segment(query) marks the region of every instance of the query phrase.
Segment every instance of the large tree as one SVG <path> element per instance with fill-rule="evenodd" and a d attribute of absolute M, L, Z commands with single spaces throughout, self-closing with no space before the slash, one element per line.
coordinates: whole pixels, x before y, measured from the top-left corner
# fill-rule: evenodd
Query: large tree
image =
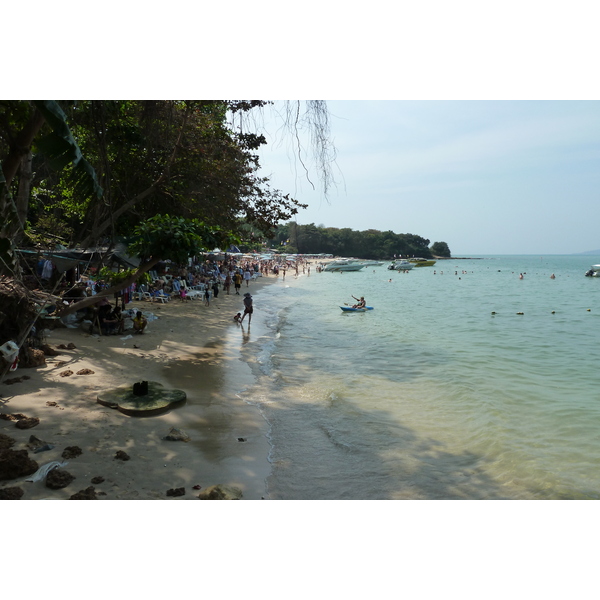
<path fill-rule="evenodd" d="M 270 189 L 268 180 L 257 176 L 259 165 L 255 150 L 266 141 L 264 136 L 251 133 L 234 132 L 228 124 L 227 112 L 248 111 L 261 106 L 264 102 L 186 101 L 91 101 L 78 103 L 69 109 L 69 118 L 84 153 L 94 166 L 105 192 L 101 202 L 82 198 L 72 192 L 69 182 L 49 172 L 48 177 L 40 182 L 40 205 L 44 210 L 61 208 L 63 219 L 68 219 L 77 235 L 71 240 L 86 246 L 113 235 L 125 235 L 137 223 L 155 214 L 167 213 L 190 218 L 195 218 L 234 231 L 245 221 L 267 234 L 282 220 L 290 218 L 303 205 L 279 191 Z"/>
<path fill-rule="evenodd" d="M 431 253 L 436 256 L 450 258 L 451 256 L 450 248 L 446 242 L 434 242 L 431 247 Z"/>
<path fill-rule="evenodd" d="M 30 240 L 58 239 L 64 245 L 86 247 L 109 244 L 117 237 L 129 235 L 136 225 L 158 213 L 200 220 L 218 226 L 224 231 L 243 234 L 246 226 L 268 239 L 280 223 L 294 216 L 303 205 L 288 195 L 270 187 L 268 179 L 258 175 L 259 165 L 256 150 L 267 141 L 248 116 L 267 105 L 265 101 L 121 101 L 36 102 L 16 101 L 0 102 L 0 264 L 0 272 L 11 272 L 15 262 L 14 247 L 27 231 Z M 316 174 L 320 176 L 325 196 L 332 183 L 331 166 L 335 161 L 335 150 L 331 142 L 327 107 L 325 101 L 286 102 L 282 118 L 283 127 L 297 144 L 297 159 L 304 165 L 309 154 L 300 142 L 300 133 L 310 132 Z"/>
<path fill-rule="evenodd" d="M 140 258 L 141 262 L 138 268 L 132 271 L 109 288 L 93 296 L 86 298 L 67 307 L 61 307 L 59 312 L 64 315 L 80 310 L 96 303 L 103 297 L 112 297 L 114 293 L 128 287 L 156 265 L 159 261 L 168 259 L 178 264 L 186 264 L 189 257 L 197 255 L 208 247 L 213 247 L 217 243 L 227 239 L 217 228 L 207 226 L 198 220 L 192 220 L 166 215 L 156 215 L 135 227 L 133 233 L 133 240 L 129 247 L 130 253 Z"/>
<path fill-rule="evenodd" d="M 34 143 L 44 150 L 54 169 L 59 170 L 70 164 L 68 180 L 73 193 L 86 198 L 90 196 L 100 197 L 102 192 L 92 167 L 83 157 L 79 147 L 66 122 L 64 113 L 56 101 L 36 101 L 32 102 L 2 101 L 0 105 L 0 273 L 15 275 L 19 272 L 14 248 L 16 243 L 22 236 L 29 213 Z"/>

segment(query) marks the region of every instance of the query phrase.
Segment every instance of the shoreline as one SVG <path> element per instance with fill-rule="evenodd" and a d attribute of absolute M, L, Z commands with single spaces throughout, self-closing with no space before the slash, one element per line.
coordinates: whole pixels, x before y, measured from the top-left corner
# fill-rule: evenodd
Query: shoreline
<path fill-rule="evenodd" d="M 144 335 L 131 335 L 132 331 L 110 336 L 90 335 L 82 329 L 56 328 L 47 335 L 46 343 L 55 349 L 60 345 L 74 344 L 75 348 L 46 359 L 46 366 L 16 370 L 7 379 L 25 376 L 29 379 L 10 385 L 0 384 L 0 412 L 40 418 L 39 426 L 23 430 L 16 428 L 14 421 L 0 420 L 0 432 L 16 441 L 11 450 L 27 450 L 40 467 L 52 461 L 64 461 L 62 454 L 66 447 L 78 446 L 82 451 L 81 455 L 68 460 L 64 469 L 76 478 L 68 486 L 57 490 L 46 488 L 44 481 L 26 482 L 28 475 L 0 482 L 0 490 L 19 486 L 24 492 L 22 499 L 66 499 L 93 484 L 98 499 L 171 499 L 167 491 L 184 487 L 185 494 L 174 499 L 197 499 L 200 492 L 216 484 L 241 489 L 244 499 L 267 499 L 266 480 L 270 474 L 268 425 L 257 406 L 243 400 L 239 394 L 255 382 L 249 365 L 242 360 L 240 348 L 244 341 L 240 327 L 250 334 L 247 322 L 241 326 L 233 322 L 233 315 L 242 309 L 242 298 L 247 288 L 255 297 L 262 287 L 280 281 L 277 276 L 261 277 L 242 288 L 240 296 L 222 292 L 207 308 L 201 300 L 181 301 L 177 298 L 165 304 L 145 301 L 132 302 L 126 306 L 152 313 L 160 318 L 150 321 Z M 97 403 L 99 391 L 142 380 L 156 381 L 170 388 L 183 389 L 187 395 L 187 403 L 157 416 L 133 417 Z M 35 455 L 27 445 L 32 434 L 55 447 Z M 163 440 L 172 427 L 183 430 L 190 438 L 189 442 Z M 130 455 L 128 462 L 114 459 L 118 449 Z M 102 483 L 94 485 L 91 478 L 104 478 Z M 255 331 L 261 328 L 255 311 Z M 71 376 L 61 376 L 66 370 L 72 371 Z M 85 368 L 93 373 L 79 375 Z"/>

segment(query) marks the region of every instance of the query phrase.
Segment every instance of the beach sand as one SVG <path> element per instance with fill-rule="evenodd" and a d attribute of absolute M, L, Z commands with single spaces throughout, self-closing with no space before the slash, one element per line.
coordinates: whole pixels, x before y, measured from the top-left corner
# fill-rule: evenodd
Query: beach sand
<path fill-rule="evenodd" d="M 138 300 L 126 306 L 155 314 L 159 318 L 150 322 L 144 335 L 133 334 L 131 330 L 119 335 L 105 336 L 91 335 L 82 329 L 56 328 L 48 333 L 46 341 L 52 348 L 73 343 L 77 348 L 61 351 L 60 355 L 46 358 L 46 367 L 19 369 L 6 378 L 26 376 L 30 379 L 9 385 L 0 383 L 0 412 L 8 414 L 20 413 L 40 419 L 39 425 L 23 430 L 16 428 L 14 421 L 0 420 L 0 432 L 16 440 L 12 450 L 29 449 L 29 456 L 41 466 L 52 461 L 68 461 L 64 469 L 76 477 L 67 487 L 57 490 L 48 489 L 43 482 L 26 482 L 27 476 L 0 482 L 0 489 L 18 486 L 24 491 L 22 499 L 67 499 L 77 492 L 93 485 L 98 499 L 197 499 L 199 492 L 217 484 L 239 488 L 245 500 L 267 498 L 266 479 L 270 473 L 268 427 L 257 408 L 240 399 L 236 394 L 254 383 L 250 368 L 239 356 L 244 334 L 233 320 L 235 312 L 243 312 L 242 295 L 234 295 L 233 290 L 230 296 L 221 291 L 207 308 L 201 300 L 182 301 L 176 299 L 164 304 Z M 168 387 L 185 390 L 187 403 L 160 415 L 143 417 L 128 416 L 97 402 L 98 392 L 142 380 L 157 381 Z M 261 286 L 277 281 L 276 277 L 262 277 L 242 288 L 241 292 L 251 291 L 257 304 Z M 35 454 L 26 446 L 32 435 L 54 445 L 53 449 Z M 189 442 L 163 440 L 172 427 L 183 430 L 190 438 Z M 66 447 L 80 447 L 82 454 L 68 460 L 61 457 Z M 166 495 L 167 490 L 185 488 L 185 495 L 174 498 Z M 128 453 L 130 460 L 125 461 L 114 458 L 118 450 Z M 90 482 L 95 476 L 105 479 L 100 485 Z M 90 369 L 94 374 L 76 374 L 83 369 Z M 67 370 L 74 372 L 65 378 L 59 374 Z"/>

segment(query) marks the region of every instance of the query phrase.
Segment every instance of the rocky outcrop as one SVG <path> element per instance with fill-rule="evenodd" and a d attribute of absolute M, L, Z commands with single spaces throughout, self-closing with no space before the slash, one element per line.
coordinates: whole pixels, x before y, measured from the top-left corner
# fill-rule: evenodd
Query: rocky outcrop
<path fill-rule="evenodd" d="M 8 487 L 6 488 L 0 489 L 0 500 L 20 500 L 24 493 L 20 487 Z"/>
<path fill-rule="evenodd" d="M 70 497 L 71 500 L 96 500 L 97 498 L 94 487 L 90 486 L 84 490 L 81 490 L 75 494 Z"/>
<path fill-rule="evenodd" d="M 62 354 L 47 344 L 43 344 L 39 347 L 44 353 L 47 356 L 56 356 Z"/>
<path fill-rule="evenodd" d="M 25 414 L 19 413 L 10 414 L 4 413 L 0 413 L 0 419 L 10 421 L 16 421 L 21 419 L 25 419 L 27 418 Z"/>
<path fill-rule="evenodd" d="M 43 350 L 34 348 L 27 348 L 27 357 L 23 364 L 19 364 L 20 368 L 32 368 L 46 365 L 45 355 Z"/>
<path fill-rule="evenodd" d="M 206 489 L 199 494 L 198 498 L 202 500 L 238 500 L 242 498 L 243 494 L 239 488 L 226 486 L 221 484 L 217 484 Z"/>
<path fill-rule="evenodd" d="M 72 459 L 77 457 L 81 455 L 82 454 L 82 450 L 80 447 L 76 446 L 70 446 L 65 448 L 61 455 L 63 459 Z"/>
<path fill-rule="evenodd" d="M 171 427 L 169 433 L 162 439 L 170 441 L 182 441 L 186 442 L 190 441 L 189 435 L 184 431 L 175 427 Z"/>
<path fill-rule="evenodd" d="M 33 417 L 31 418 L 27 418 L 21 419 L 16 422 L 15 426 L 20 429 L 29 429 L 34 427 L 38 425 L 40 421 L 39 418 Z"/>
<path fill-rule="evenodd" d="M 185 489 L 186 488 L 182 487 L 180 488 L 176 488 L 167 490 L 166 495 L 166 496 L 171 497 L 177 497 L 185 495 Z"/>
<path fill-rule="evenodd" d="M 47 488 L 54 489 L 61 489 L 68 486 L 76 478 L 66 470 L 59 468 L 55 468 L 48 473 L 45 484 Z"/>
<path fill-rule="evenodd" d="M 15 444 L 15 440 L 9 436 L 0 433 L 0 450 L 9 448 Z"/>
<path fill-rule="evenodd" d="M 130 460 L 130 456 L 125 452 L 121 450 L 120 450 L 118 451 L 117 451 L 114 458 L 119 460 L 126 461 Z"/>
<path fill-rule="evenodd" d="M 8 480 L 34 473 L 38 470 L 38 463 L 30 458 L 26 450 L 17 450 L 5 449 L 0 451 L 0 480 Z"/>

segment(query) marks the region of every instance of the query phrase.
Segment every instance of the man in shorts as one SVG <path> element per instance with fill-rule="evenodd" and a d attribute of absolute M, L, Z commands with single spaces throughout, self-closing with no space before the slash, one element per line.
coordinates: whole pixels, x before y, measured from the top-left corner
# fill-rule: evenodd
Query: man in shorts
<path fill-rule="evenodd" d="M 237 295 L 239 295 L 242 281 L 242 277 L 240 273 L 236 272 L 234 276 L 234 285 L 236 292 Z"/>

